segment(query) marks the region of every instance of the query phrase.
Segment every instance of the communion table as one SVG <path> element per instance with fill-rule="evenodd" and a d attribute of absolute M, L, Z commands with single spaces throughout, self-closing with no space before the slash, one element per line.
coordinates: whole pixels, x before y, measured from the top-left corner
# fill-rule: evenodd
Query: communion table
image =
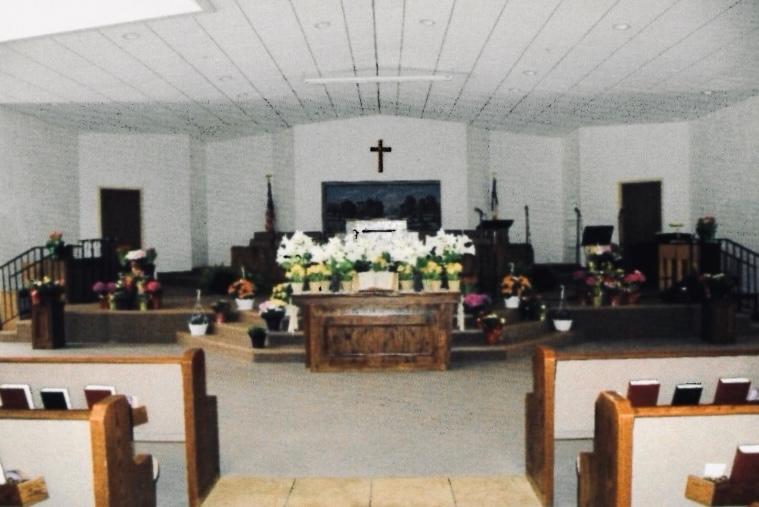
<path fill-rule="evenodd" d="M 459 292 L 415 293 L 377 292 L 313 295 L 306 294 L 293 296 L 294 301 L 303 311 L 304 332 L 306 340 L 306 366 L 313 371 L 337 371 L 350 369 L 443 370 L 448 369 L 450 354 L 450 342 L 453 314 L 460 297 Z"/>

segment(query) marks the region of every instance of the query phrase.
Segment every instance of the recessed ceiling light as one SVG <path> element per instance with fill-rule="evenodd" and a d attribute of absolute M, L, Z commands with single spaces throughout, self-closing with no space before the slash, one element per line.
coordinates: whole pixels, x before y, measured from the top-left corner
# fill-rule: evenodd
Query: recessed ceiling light
<path fill-rule="evenodd" d="M 331 22 L 327 21 L 321 21 L 314 24 L 314 28 L 320 30 L 328 28 L 331 26 Z"/>
<path fill-rule="evenodd" d="M 612 25 L 613 30 L 623 31 L 631 29 L 631 25 L 627 23 L 619 23 Z"/>
<path fill-rule="evenodd" d="M 523 74 L 527 76 L 533 76 L 537 75 L 537 71 L 533 70 L 527 70 L 523 71 Z"/>
<path fill-rule="evenodd" d="M 431 19 L 427 18 L 421 18 L 423 19 L 419 19 L 419 24 L 420 24 L 426 27 L 430 27 L 435 25 L 435 21 Z"/>
<path fill-rule="evenodd" d="M 222 82 L 226 82 L 234 80 L 234 76 L 228 75 L 223 75 L 218 78 L 218 80 Z"/>
<path fill-rule="evenodd" d="M 123 39 L 128 40 L 135 40 L 140 38 L 142 36 L 138 33 L 132 32 L 127 32 L 129 33 L 124 33 L 122 36 Z"/>

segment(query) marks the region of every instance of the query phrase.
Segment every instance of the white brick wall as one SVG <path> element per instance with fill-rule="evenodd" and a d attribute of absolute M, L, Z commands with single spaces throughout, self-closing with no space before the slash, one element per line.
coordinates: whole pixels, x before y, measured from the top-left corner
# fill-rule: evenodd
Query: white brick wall
<path fill-rule="evenodd" d="M 247 245 L 256 231 L 263 231 L 265 222 L 266 186 L 265 174 L 272 173 L 272 135 L 260 135 L 206 144 L 207 195 L 208 215 L 208 260 L 210 264 L 230 264 L 230 247 L 236 245 Z M 281 200 L 275 195 L 275 206 Z M 281 178 L 275 176 L 273 185 Z"/>
<path fill-rule="evenodd" d="M 468 127 L 467 132 L 468 205 L 467 212 L 469 229 L 473 229 L 479 224 L 479 217 L 473 208 L 479 208 L 487 213 L 489 209 L 490 175 L 490 132 L 487 130 Z"/>
<path fill-rule="evenodd" d="M 575 130 L 563 139 L 563 172 L 562 176 L 563 194 L 562 208 L 563 212 L 563 242 L 564 246 L 563 257 L 564 262 L 575 262 L 577 258 L 576 246 L 577 242 L 577 217 L 574 211 L 575 207 L 581 208 L 582 204 L 580 184 L 580 148 L 579 131 Z"/>
<path fill-rule="evenodd" d="M 294 126 L 295 227 L 301 230 L 322 230 L 321 185 L 323 181 L 383 181 L 406 180 L 441 180 L 442 222 L 444 228 L 455 229 L 467 228 L 470 221 L 467 193 L 467 175 L 466 124 L 385 116 L 371 116 L 345 120 Z M 383 174 L 377 173 L 377 155 L 369 151 L 370 146 L 375 146 L 378 139 L 383 139 L 384 145 L 392 147 L 392 152 L 385 155 L 385 169 Z"/>
<path fill-rule="evenodd" d="M 582 128 L 579 133 L 580 145 L 580 191 L 582 203 L 583 225 L 594 225 L 607 224 L 615 226 L 613 241 L 618 242 L 618 215 L 620 204 L 620 183 L 626 182 L 658 180 L 662 182 L 662 224 L 665 231 L 669 230 L 667 224 L 674 222 L 687 223 L 691 215 L 689 191 L 690 179 L 690 136 L 688 123 L 668 123 L 622 126 Z"/>
<path fill-rule="evenodd" d="M 158 252 L 157 271 L 183 271 L 192 268 L 190 157 L 190 144 L 188 136 L 142 134 L 138 135 L 104 134 L 85 133 L 79 136 L 80 198 L 80 230 L 83 237 L 101 237 L 99 192 L 100 188 L 115 188 L 138 189 L 142 191 L 142 230 L 143 247 L 155 247 Z"/>
<path fill-rule="evenodd" d="M 50 230 L 60 230 L 64 235 L 64 239 L 72 242 L 80 239 L 78 216 L 79 195 L 77 165 L 77 132 L 53 126 L 30 117 L 9 111 L 0 107 L 0 189 L 0 265 L 31 247 L 45 244 Z"/>
<path fill-rule="evenodd" d="M 759 98 L 752 98 L 742 103 L 711 114 L 691 124 L 692 165 L 691 196 L 692 212 L 690 218 L 693 228 L 699 216 L 712 215 L 717 219 L 718 226 L 717 235 L 735 240 L 754 250 L 759 252 L 759 227 L 756 220 L 759 215 Z"/>
<path fill-rule="evenodd" d="M 525 220 L 524 205 L 529 206 L 530 216 L 530 230 L 536 262 L 562 262 L 564 212 L 562 208 L 563 200 L 562 140 L 558 138 L 522 135 L 492 131 L 490 135 L 490 165 L 498 180 L 499 218 L 514 219 L 510 234 L 511 242 L 525 242 Z"/>
<path fill-rule="evenodd" d="M 276 222 L 275 229 L 281 231 L 295 231 L 295 173 L 294 150 L 294 134 L 292 128 L 273 134 L 273 165 L 272 163 L 274 177 L 272 181 L 272 192 L 275 205 Z"/>

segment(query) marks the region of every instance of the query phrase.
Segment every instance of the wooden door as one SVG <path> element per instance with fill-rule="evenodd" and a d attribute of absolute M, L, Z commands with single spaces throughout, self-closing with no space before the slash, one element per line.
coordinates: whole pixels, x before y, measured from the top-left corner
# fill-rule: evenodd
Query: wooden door
<path fill-rule="evenodd" d="M 142 226 L 141 217 L 141 190 L 111 189 L 103 188 L 100 192 L 101 214 L 101 228 L 102 238 L 115 238 L 118 246 L 125 246 L 131 249 L 139 249 L 142 245 L 141 230 Z"/>
<path fill-rule="evenodd" d="M 621 183 L 621 207 L 619 217 L 619 226 L 620 242 L 625 262 L 625 266 L 628 270 L 639 269 L 647 276 L 649 284 L 655 284 L 657 266 L 656 233 L 661 231 L 662 225 L 661 181 L 655 181 L 645 182 Z"/>

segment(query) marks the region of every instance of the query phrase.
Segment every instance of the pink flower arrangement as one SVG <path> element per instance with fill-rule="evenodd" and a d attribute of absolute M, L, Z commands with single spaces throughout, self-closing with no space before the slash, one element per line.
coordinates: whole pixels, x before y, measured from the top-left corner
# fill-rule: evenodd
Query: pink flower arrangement
<path fill-rule="evenodd" d="M 633 272 L 627 274 L 624 278 L 624 282 L 629 284 L 632 283 L 646 283 L 646 278 L 644 274 L 638 270 L 634 270 Z"/>
<path fill-rule="evenodd" d="M 146 283 L 144 288 L 145 292 L 150 293 L 156 293 L 162 290 L 161 284 L 156 280 L 152 279 L 151 279 Z"/>
<path fill-rule="evenodd" d="M 470 308 L 479 307 L 487 305 L 491 303 L 491 300 L 489 296 L 485 294 L 475 293 L 470 293 L 465 296 L 464 295 L 463 304 Z"/>
<path fill-rule="evenodd" d="M 94 293 L 101 297 L 107 293 L 109 292 L 108 287 L 108 285 L 101 281 L 98 281 L 93 284 L 92 289 Z"/>

